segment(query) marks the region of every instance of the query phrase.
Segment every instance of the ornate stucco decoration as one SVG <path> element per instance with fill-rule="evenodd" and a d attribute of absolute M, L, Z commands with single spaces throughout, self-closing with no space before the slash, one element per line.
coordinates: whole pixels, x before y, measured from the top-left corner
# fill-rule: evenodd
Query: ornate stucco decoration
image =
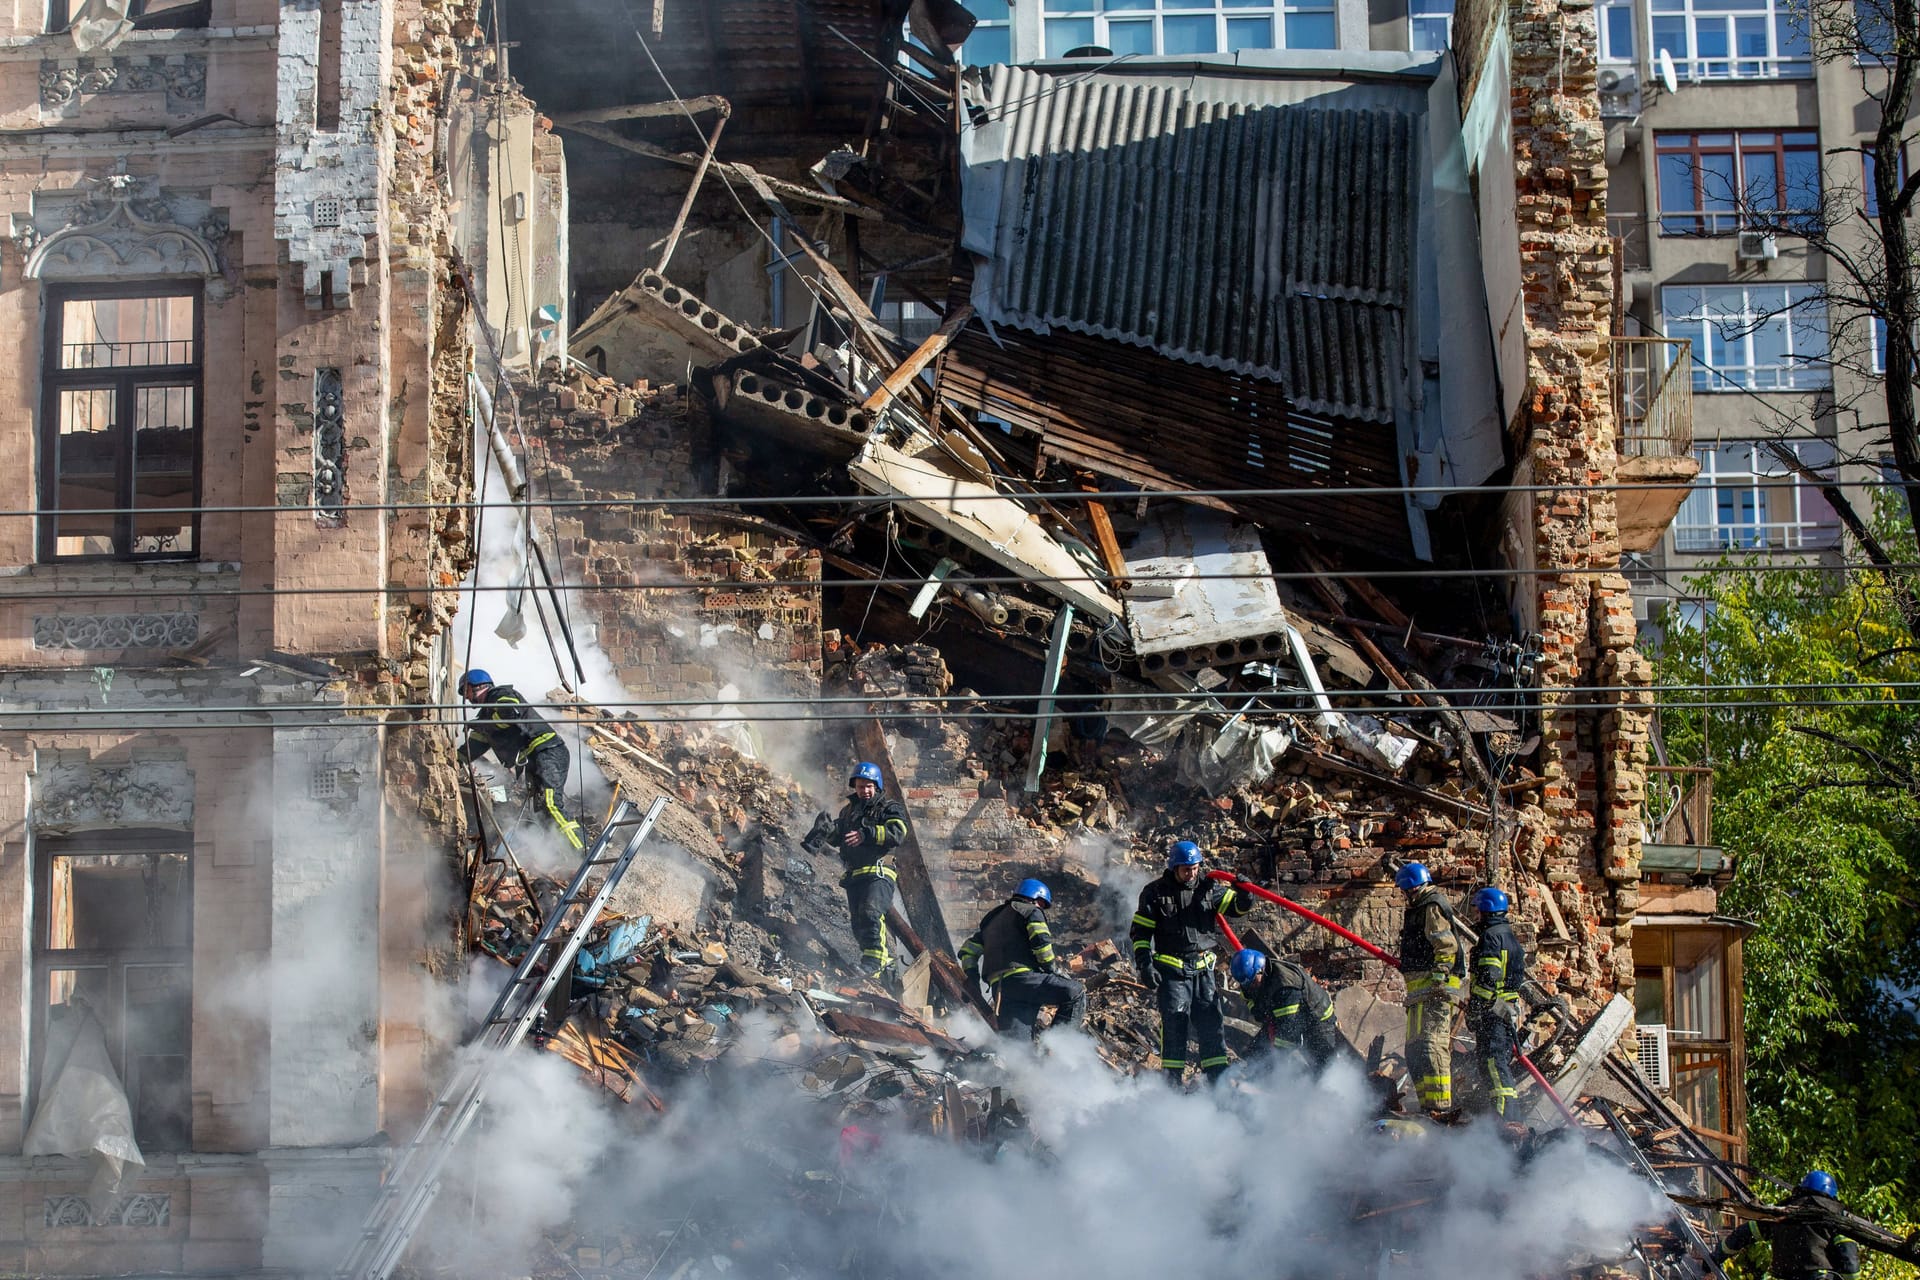
<path fill-rule="evenodd" d="M 99 95 L 165 93 L 167 111 L 176 113 L 200 109 L 205 104 L 207 81 L 207 57 L 199 54 L 44 60 L 39 67 L 39 99 L 43 113 L 69 117 L 83 107 L 86 100 Z"/>
<path fill-rule="evenodd" d="M 163 190 L 156 180 L 122 173 L 101 179 L 79 190 L 34 192 L 31 212 L 12 214 L 11 239 L 23 257 L 26 278 L 53 280 L 108 280 L 116 277 L 199 276 L 208 280 L 208 297 L 218 300 L 230 291 L 224 255 L 230 229 L 227 214 L 199 197 Z"/>

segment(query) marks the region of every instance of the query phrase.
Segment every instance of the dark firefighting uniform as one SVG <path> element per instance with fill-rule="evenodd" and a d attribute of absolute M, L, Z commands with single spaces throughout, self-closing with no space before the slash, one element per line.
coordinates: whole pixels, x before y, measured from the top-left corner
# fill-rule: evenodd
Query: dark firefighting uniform
<path fill-rule="evenodd" d="M 1198 1065 L 1213 1079 L 1229 1065 L 1216 974 L 1215 915 L 1242 916 L 1252 909 L 1253 898 L 1203 874 L 1190 886 L 1182 886 L 1170 870 L 1142 889 L 1130 931 L 1135 967 L 1150 986 L 1157 975 L 1157 1002 L 1161 1023 L 1160 1055 L 1163 1068 L 1177 1081 L 1184 1075 L 1190 1036 L 1199 1043 Z"/>
<path fill-rule="evenodd" d="M 1829 1280 L 1856 1275 L 1861 1267 L 1857 1243 L 1845 1234 L 1845 1223 L 1838 1217 L 1839 1203 L 1832 1198 L 1804 1188 L 1785 1201 L 1786 1218 L 1779 1221 L 1749 1221 L 1736 1228 L 1715 1251 L 1716 1264 L 1740 1254 L 1762 1238 L 1772 1246 L 1772 1260 L 1767 1274 L 1779 1280 Z"/>
<path fill-rule="evenodd" d="M 1471 995 L 1466 1020 L 1476 1036 L 1476 1055 L 1485 1069 L 1493 1110 L 1504 1116 L 1508 1101 L 1517 1096 L 1513 1067 L 1522 1015 L 1520 990 L 1526 979 L 1526 956 L 1504 913 L 1483 918 L 1479 940 L 1473 948 L 1471 962 Z"/>
<path fill-rule="evenodd" d="M 839 882 L 847 894 L 852 932 L 861 951 L 862 965 L 870 975 L 881 976 L 891 967 L 885 914 L 893 901 L 897 873 L 891 862 L 892 852 L 908 835 L 907 816 L 902 803 L 882 793 L 870 801 L 852 795 L 835 821 L 834 847 L 846 868 Z M 851 846 L 844 844 L 845 835 L 857 830 L 864 836 L 861 843 Z"/>
<path fill-rule="evenodd" d="M 1427 884 L 1414 895 L 1406 910 L 1400 941 L 1400 961 L 1406 984 L 1406 1063 L 1421 1107 L 1442 1112 L 1452 1108 L 1451 1062 L 1453 1016 L 1466 966 L 1451 906 L 1439 888 Z"/>
<path fill-rule="evenodd" d="M 1086 993 L 1082 983 L 1054 972 L 1056 958 L 1044 909 L 1035 901 L 1017 898 L 991 910 L 959 951 L 962 969 L 975 981 L 983 972 L 996 994 L 1000 1031 L 1032 1037 L 1037 1034 L 1035 1025 L 1041 1009 L 1056 1009 L 1054 1025 L 1079 1025 L 1086 1013 Z"/>
<path fill-rule="evenodd" d="M 1332 1000 L 1316 980 L 1299 963 L 1279 957 L 1269 957 L 1264 973 L 1252 990 L 1245 993 L 1250 1009 L 1262 1025 L 1262 1038 L 1256 1042 L 1256 1053 L 1277 1050 L 1290 1057 L 1297 1056 L 1317 1072 L 1335 1057 L 1340 1041 Z"/>
<path fill-rule="evenodd" d="M 463 761 L 474 761 L 490 751 L 501 764 L 523 776 L 552 823 L 575 850 L 583 848 L 582 826 L 567 815 L 563 801 L 570 765 L 570 753 L 558 734 L 511 686 L 495 685 L 484 695 L 478 713 L 469 724 L 469 735 L 460 752 Z"/>

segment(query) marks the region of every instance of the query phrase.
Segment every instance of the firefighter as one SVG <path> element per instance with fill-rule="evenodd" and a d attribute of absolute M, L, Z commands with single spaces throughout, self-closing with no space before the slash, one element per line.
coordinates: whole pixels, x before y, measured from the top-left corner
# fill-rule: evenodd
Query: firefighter
<path fill-rule="evenodd" d="M 860 949 L 862 968 L 877 981 L 887 981 L 893 973 L 885 916 L 893 900 L 897 873 L 891 862 L 893 851 L 907 838 L 907 814 L 901 802 L 883 794 L 884 776 L 877 764 L 861 761 L 850 776 L 851 795 L 834 823 L 833 844 L 845 867 L 840 883 L 848 897 L 851 930 Z"/>
<path fill-rule="evenodd" d="M 498 761 L 523 779 L 554 826 L 575 851 L 584 847 L 582 826 L 565 813 L 564 797 L 570 766 L 570 752 L 557 733 L 510 685 L 496 685 L 487 671 L 475 668 L 463 673 L 456 688 L 463 700 L 482 708 L 470 723 L 468 736 L 460 751 L 461 760 L 470 764 L 490 751 Z"/>
<path fill-rule="evenodd" d="M 1142 889 L 1130 931 L 1135 966 L 1142 983 L 1154 990 L 1161 1023 L 1160 1055 L 1162 1066 L 1175 1084 L 1183 1081 L 1190 1035 L 1199 1044 L 1199 1065 L 1210 1082 L 1217 1080 L 1228 1064 L 1213 948 L 1217 915 L 1244 916 L 1254 902 L 1244 880 L 1229 884 L 1202 876 L 1203 852 L 1193 841 L 1183 840 L 1172 845 L 1163 875 Z"/>
<path fill-rule="evenodd" d="M 1858 1244 L 1845 1234 L 1835 1177 L 1823 1170 L 1810 1171 L 1782 1207 L 1786 1215 L 1778 1221 L 1745 1221 L 1712 1251 L 1716 1266 L 1743 1253 L 1761 1239 L 1769 1242 L 1773 1256 L 1766 1274 L 1779 1280 L 1825 1280 L 1856 1275 L 1860 1268 Z"/>
<path fill-rule="evenodd" d="M 1404 915 L 1399 951 L 1406 987 L 1406 1062 L 1420 1107 L 1430 1112 L 1443 1113 L 1453 1109 L 1451 1073 L 1453 1019 L 1466 965 L 1453 908 L 1424 865 L 1415 861 L 1398 869 L 1394 883 L 1411 896 Z"/>
<path fill-rule="evenodd" d="M 1337 1053 L 1340 1042 L 1332 1001 L 1326 992 L 1302 965 L 1284 957 L 1269 957 L 1258 949 L 1246 948 L 1236 952 L 1229 967 L 1264 1035 L 1256 1043 L 1256 1054 L 1277 1050 L 1306 1063 L 1316 1073 L 1324 1069 Z"/>
<path fill-rule="evenodd" d="M 960 962 L 969 979 L 977 982 L 983 971 L 996 996 L 1000 1030 L 1030 1039 L 1038 1036 L 1036 1021 L 1042 1008 L 1054 1009 L 1053 1026 L 1079 1026 L 1086 1013 L 1086 992 L 1083 983 L 1055 972 L 1056 960 L 1046 913 L 1051 904 L 1051 890 L 1041 880 L 1029 878 L 1020 884 L 1009 901 L 991 910 L 960 950 Z"/>
<path fill-rule="evenodd" d="M 1504 1118 L 1508 1102 L 1517 1096 L 1513 1068 L 1522 1020 L 1521 988 L 1526 980 L 1526 956 L 1508 921 L 1509 897 L 1502 889 L 1489 886 L 1478 890 L 1473 899 L 1480 921 L 1479 937 L 1470 957 L 1471 992 L 1466 1019 L 1476 1038 L 1476 1055 L 1486 1071 L 1492 1109 Z"/>

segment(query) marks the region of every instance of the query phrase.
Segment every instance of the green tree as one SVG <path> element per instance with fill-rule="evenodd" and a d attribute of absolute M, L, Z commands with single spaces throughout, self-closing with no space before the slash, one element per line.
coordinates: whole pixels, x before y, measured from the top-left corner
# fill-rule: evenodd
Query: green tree
<path fill-rule="evenodd" d="M 1920 646 L 1901 607 L 1909 586 L 1892 573 L 1862 570 L 1747 573 L 1725 563 L 1688 585 L 1707 604 L 1699 626 L 1669 631 L 1659 665 L 1666 692 L 1661 724 L 1673 759 L 1714 764 L 1714 839 L 1734 856 L 1736 871 L 1720 910 L 1756 923 L 1744 946 L 1749 1126 L 1755 1165 L 1790 1181 L 1814 1166 L 1835 1172 L 1849 1205 L 1888 1224 L 1920 1220 L 1920 1034 L 1915 999 L 1920 993 L 1920 704 L 1920 657 Z M 1873 531 L 1896 565 L 1915 563 L 1914 538 L 1897 503 L 1883 503 Z"/>

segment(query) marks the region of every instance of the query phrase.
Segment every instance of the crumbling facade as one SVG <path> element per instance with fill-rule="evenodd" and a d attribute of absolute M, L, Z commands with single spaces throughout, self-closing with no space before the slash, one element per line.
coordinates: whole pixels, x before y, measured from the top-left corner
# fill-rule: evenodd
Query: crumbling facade
<path fill-rule="evenodd" d="M 476 27 L 461 4 L 219 4 L 26 7 L 2 18 L 9 92 L 0 176 L 13 226 L 0 269 L 0 315 L 10 353 L 0 439 L 30 477 L 0 527 L 6 704 L 33 716 L 5 726 L 4 864 L 11 954 L 0 995 L 14 1007 L 0 1075 L 0 1148 L 15 1209 L 0 1229 L 0 1265 L 22 1273 L 231 1272 L 316 1266 L 328 1251 L 342 1191 L 376 1176 L 381 1158 L 362 1144 L 422 1104 L 425 959 L 446 944 L 435 880 L 444 860 L 451 787 L 429 774 L 448 750 L 442 735 L 387 731 L 430 699 L 431 583 L 462 571 L 471 462 L 464 423 L 465 301 L 450 258 L 435 121 Z M 127 1100 L 119 1121 L 91 1134 L 60 1125 L 80 1070 L 65 1044 L 101 1049 Z"/>
<path fill-rule="evenodd" d="M 8 716 L 1 748 L 2 999 L 23 1010 L 0 1040 L 0 1153 L 23 1210 L 0 1223 L 0 1264 L 40 1274 L 324 1267 L 384 1165 L 374 1135 L 404 1132 L 434 1090 L 463 950 L 498 933 L 468 894 L 493 848 L 470 848 L 449 679 L 499 617 L 507 581 L 476 578 L 475 494 L 495 520 L 528 510 L 573 642 L 605 657 L 634 721 L 711 720 L 751 770 L 633 727 L 611 752 L 682 809 L 679 842 L 716 875 L 684 896 L 690 937 L 717 882 L 770 918 L 734 920 L 725 945 L 832 964 L 837 923 L 793 909 L 808 809 L 833 806 L 849 760 L 884 755 L 915 823 L 923 895 L 905 903 L 928 940 L 949 945 L 1027 874 L 1053 878 L 1088 954 L 1170 839 L 1202 839 L 1217 859 L 1384 943 L 1399 932 L 1395 866 L 1419 859 L 1456 895 L 1490 879 L 1510 887 L 1542 977 L 1586 1015 L 1632 985 L 1646 684 L 1619 562 L 1606 330 L 1612 281 L 1589 28 L 1525 6 L 1461 17 L 1462 62 L 1357 53 L 1354 65 L 955 69 L 952 6 L 743 2 L 697 25 L 674 3 L 620 80 L 576 74 L 609 33 L 506 4 L 491 35 L 461 0 L 217 0 L 167 26 L 106 16 L 0 24 L 18 108 L 0 120 L 14 236 L 0 261 L 0 326 L 17 358 L 0 394 L 0 442 L 33 464 L 34 498 L 0 517 L 0 660 Z M 34 1145 L 51 1087 L 50 1032 L 91 1021 L 121 1085 L 142 1165 Z M 1333 936 L 1263 910 L 1256 927 L 1366 1008 L 1399 1001 L 1397 977 Z M 1177 153 L 1212 177 L 1127 243 L 1155 270 L 1109 292 L 1093 286 L 1124 257 L 1095 233 Z M 1103 159 L 1033 143 L 1033 102 L 1077 128 L 1099 94 L 1201 123 L 1102 138 Z M 1254 147 L 1290 176 L 1283 221 L 1322 238 L 1279 248 Z M 1461 155 L 1478 175 L 1470 195 L 1434 179 Z M 1504 599 L 1475 576 L 1495 564 L 1515 574 Z M 1132 1015 L 1123 999 L 1102 1013 L 1119 1042 Z"/>

